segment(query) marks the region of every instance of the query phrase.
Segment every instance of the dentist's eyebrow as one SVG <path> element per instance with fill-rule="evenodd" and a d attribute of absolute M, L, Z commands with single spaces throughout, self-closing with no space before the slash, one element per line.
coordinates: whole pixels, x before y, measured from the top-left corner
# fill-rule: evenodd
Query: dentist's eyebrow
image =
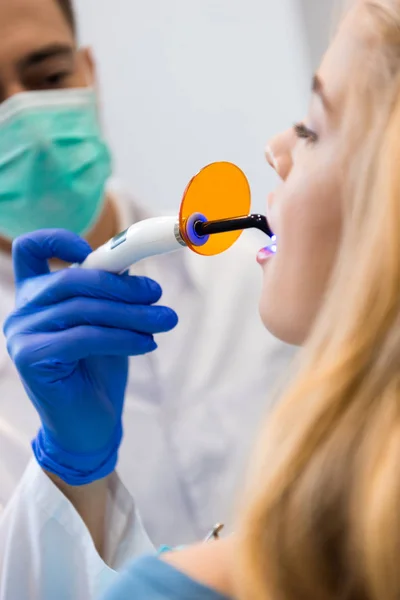
<path fill-rule="evenodd" d="M 318 75 L 314 75 L 313 79 L 312 80 L 312 92 L 318 96 L 319 96 L 325 109 L 329 112 L 332 110 L 331 104 L 327 98 L 324 90 L 324 86 L 322 81 Z"/>
<path fill-rule="evenodd" d="M 71 58 L 72 60 L 73 54 L 73 47 L 66 44 L 50 44 L 52 45 L 45 46 L 33 52 L 19 62 L 18 66 L 20 70 L 25 69 L 39 65 L 44 62 L 50 59 L 60 57 Z"/>

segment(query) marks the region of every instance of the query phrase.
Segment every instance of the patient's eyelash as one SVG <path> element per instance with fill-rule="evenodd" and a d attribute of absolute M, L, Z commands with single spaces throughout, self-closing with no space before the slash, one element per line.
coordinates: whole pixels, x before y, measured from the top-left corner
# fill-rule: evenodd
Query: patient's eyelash
<path fill-rule="evenodd" d="M 294 131 L 298 138 L 307 140 L 311 143 L 315 143 L 318 139 L 318 135 L 313 131 L 308 128 L 304 123 L 298 123 L 294 125 Z"/>

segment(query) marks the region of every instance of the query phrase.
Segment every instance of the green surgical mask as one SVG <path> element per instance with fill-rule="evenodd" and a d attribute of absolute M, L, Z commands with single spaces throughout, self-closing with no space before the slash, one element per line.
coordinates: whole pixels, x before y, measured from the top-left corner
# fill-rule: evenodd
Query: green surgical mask
<path fill-rule="evenodd" d="M 73 89 L 52 91 L 26 92 L 15 95 L 0 106 L 0 235 L 10 239 L 33 230 L 45 228 L 65 228 L 82 235 L 90 230 L 98 218 L 103 206 L 106 182 L 111 174 L 111 158 L 109 150 L 102 137 L 100 130 L 95 92 L 91 89 Z"/>

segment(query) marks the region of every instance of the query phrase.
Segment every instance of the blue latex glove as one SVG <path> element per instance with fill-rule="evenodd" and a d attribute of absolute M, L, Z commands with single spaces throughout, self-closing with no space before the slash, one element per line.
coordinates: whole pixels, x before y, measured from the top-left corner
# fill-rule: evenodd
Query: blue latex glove
<path fill-rule="evenodd" d="M 128 372 L 128 357 L 147 353 L 157 349 L 153 334 L 169 331 L 177 324 L 177 315 L 167 307 L 151 306 L 160 299 L 162 293 L 159 285 L 149 279 L 80 269 L 67 269 L 54 273 L 49 272 L 48 259 L 55 257 L 70 263 L 82 262 L 91 251 L 89 245 L 75 234 L 62 230 L 43 230 L 21 237 L 13 243 L 13 259 L 16 283 L 16 310 L 7 320 L 4 327 L 9 353 L 17 368 L 25 388 L 41 419 L 42 427 L 32 446 L 39 464 L 46 470 L 55 474 L 70 485 L 83 485 L 106 476 L 114 470 L 122 437 L 122 415 Z"/>

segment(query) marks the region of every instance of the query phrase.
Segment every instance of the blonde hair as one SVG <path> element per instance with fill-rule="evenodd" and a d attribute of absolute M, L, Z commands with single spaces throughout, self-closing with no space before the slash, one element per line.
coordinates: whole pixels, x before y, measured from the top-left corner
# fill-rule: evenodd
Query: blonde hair
<path fill-rule="evenodd" d="M 370 61 L 365 55 L 362 67 L 357 69 L 342 125 L 345 138 L 351 133 L 353 144 L 343 163 L 348 183 L 344 196 L 345 217 L 342 243 L 325 301 L 303 353 L 299 373 L 263 433 L 252 467 L 248 501 L 239 529 L 240 542 L 237 574 L 238 597 L 250 600 L 398 600 L 400 596 L 400 0 L 377 0 L 366 4 L 366 21 L 371 27 Z"/>

